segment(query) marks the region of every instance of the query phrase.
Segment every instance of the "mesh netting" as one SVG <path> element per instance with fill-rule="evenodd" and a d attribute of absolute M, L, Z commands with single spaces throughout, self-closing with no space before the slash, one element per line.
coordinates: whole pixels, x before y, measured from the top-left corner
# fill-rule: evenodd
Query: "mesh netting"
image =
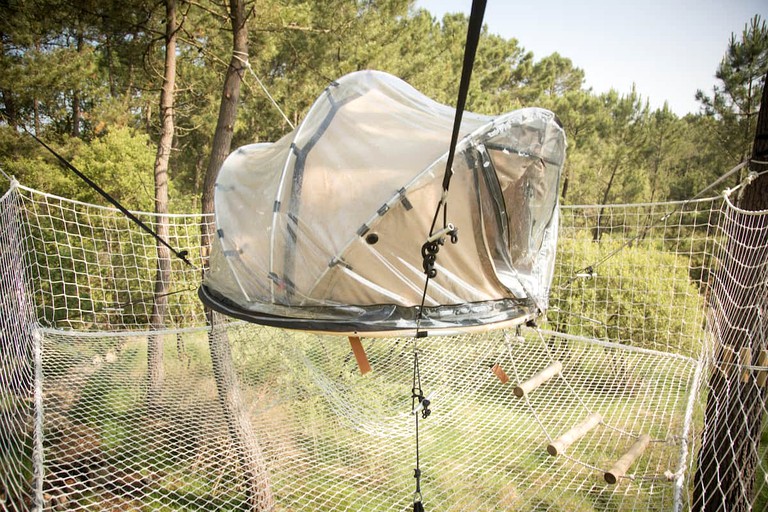
<path fill-rule="evenodd" d="M 80 331 L 147 331 L 152 310 L 157 254 L 154 239 L 116 209 L 73 201 L 20 188 L 23 198 L 26 238 L 31 256 L 28 261 L 32 278 L 32 293 L 39 323 L 43 326 Z M 169 311 L 164 323 L 169 330 L 206 325 L 203 310 L 197 297 L 198 271 L 174 258 L 168 295 Z M 188 260 L 200 266 L 200 215 L 167 215 L 170 245 L 189 252 Z M 157 215 L 137 212 L 136 216 L 150 227 L 156 224 Z"/>
<path fill-rule="evenodd" d="M 156 258 L 155 241 L 111 209 L 72 202 L 15 185 L 0 201 L 2 359 L 0 363 L 2 466 L 0 480 L 4 509 L 99 510 L 411 510 L 415 485 L 415 417 L 412 412 L 414 340 L 409 338 L 364 338 L 361 342 L 373 371 L 362 375 L 347 338 L 281 330 L 219 319 L 211 332 L 195 295 L 200 274 L 174 261 L 165 330 L 150 333 Z M 556 277 L 548 317 L 521 329 L 418 339 L 421 385 L 430 399 L 432 414 L 418 424 L 422 497 L 427 510 L 529 510 L 598 511 L 698 509 L 702 499 L 729 505 L 740 498 L 756 511 L 768 502 L 765 448 L 758 418 L 765 415 L 765 339 L 759 337 L 765 312 L 768 215 L 747 215 L 720 198 L 677 204 L 563 208 Z M 191 260 L 199 264 L 199 216 L 169 216 L 172 246 L 190 250 Z M 148 338 L 157 338 L 162 348 L 162 384 L 150 401 Z M 728 470 L 742 459 L 756 469 L 755 478 L 731 481 Z M 757 431 L 746 420 L 736 436 L 729 418 L 758 416 Z M 617 465 L 627 453 L 635 460 Z M 155 216 L 140 214 L 151 225 Z"/>

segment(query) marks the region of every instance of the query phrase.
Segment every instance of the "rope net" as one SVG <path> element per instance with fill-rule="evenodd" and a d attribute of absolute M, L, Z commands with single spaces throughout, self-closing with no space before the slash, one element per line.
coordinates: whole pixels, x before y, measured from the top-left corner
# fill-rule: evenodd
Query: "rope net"
<path fill-rule="evenodd" d="M 210 329 L 196 295 L 200 274 L 175 260 L 163 329 L 150 331 L 156 263 L 155 241 L 115 210 L 59 198 L 14 184 L 0 200 L 0 388 L 2 395 L 0 415 L 0 510 L 412 510 L 414 495 L 413 339 L 365 337 L 360 341 L 372 371 L 362 375 L 348 338 L 274 329 L 215 317 Z M 703 502 L 729 511 L 735 502 L 762 511 L 768 502 L 766 442 L 766 325 L 768 213 L 752 214 L 738 210 L 725 198 L 679 203 L 563 208 L 555 279 L 548 317 L 520 329 L 426 337 L 419 340 L 420 381 L 433 413 L 419 424 L 421 487 L 425 510 L 548 510 L 557 511 L 700 510 Z M 171 246 L 188 250 L 192 262 L 200 267 L 200 215 L 168 216 Z M 149 345 L 161 346 L 160 371 L 150 367 Z M 158 217 L 140 212 L 140 219 L 152 226 Z"/>

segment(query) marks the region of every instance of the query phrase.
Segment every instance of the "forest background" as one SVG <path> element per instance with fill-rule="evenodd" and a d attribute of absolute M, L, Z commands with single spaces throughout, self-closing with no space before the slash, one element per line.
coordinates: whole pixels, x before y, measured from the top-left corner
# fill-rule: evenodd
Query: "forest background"
<path fill-rule="evenodd" d="M 396 75 L 439 102 L 452 105 L 456 98 L 468 20 L 464 14 L 449 14 L 439 21 L 412 0 L 255 0 L 126 0 L 118 2 L 83 0 L 0 0 L 0 170 L 30 187 L 91 203 L 104 203 L 99 195 L 57 164 L 26 132 L 38 135 L 129 209 L 161 213 L 210 211 L 211 170 L 217 171 L 223 152 L 247 143 L 277 140 L 301 120 L 320 93 L 330 82 L 354 70 L 377 69 Z M 723 60 L 711 64 L 719 84 L 711 91 L 699 91 L 700 112 L 679 117 L 666 106 L 654 109 L 634 90 L 597 93 L 585 87 L 585 73 L 564 55 L 533 56 L 519 41 L 482 31 L 466 109 L 492 115 L 530 105 L 552 109 L 564 123 L 569 145 L 560 194 L 563 204 L 631 203 L 689 199 L 751 154 L 764 80 L 768 67 L 768 25 L 757 15 L 729 40 Z M 171 267 L 169 253 L 159 245 L 151 316 L 147 310 L 141 322 L 160 328 L 167 310 Z M 163 385 L 163 351 L 160 337 L 148 337 L 148 410 L 156 407 Z M 214 368 L 231 359 L 224 337 L 210 345 Z M 258 76 L 287 116 L 283 118 L 259 85 Z M 97 302 L 99 298 L 74 296 L 67 298 L 78 305 Z M 79 270 L 71 274 L 87 283 L 98 278 Z M 743 467 L 755 467 L 759 456 L 753 449 Z M 167 239 L 167 223 L 158 219 L 157 232 Z M 746 169 L 721 187 L 732 186 L 743 180 Z M 749 422 L 760 430 L 761 404 L 756 400 L 757 420 Z M 226 417 L 234 417 L 238 404 L 227 403 Z M 207 228 L 202 224 L 201 247 L 206 247 Z M 135 279 L 129 290 L 149 284 Z M 127 303 L 109 296 L 101 303 Z M 232 396 L 219 381 L 219 395 Z M 728 424 L 714 433 L 736 431 Z M 645 257 L 649 269 L 660 260 Z"/>
<path fill-rule="evenodd" d="M 26 185 L 83 201 L 102 203 L 101 198 L 47 155 L 24 130 L 39 135 L 130 209 L 152 211 L 155 205 L 153 167 L 162 130 L 160 99 L 163 84 L 166 34 L 166 3 L 146 0 L 111 2 L 56 0 L 3 0 L 0 24 L 0 168 Z M 569 144 L 560 198 L 564 204 L 605 204 L 688 199 L 750 154 L 763 83 L 768 66 L 768 26 L 757 14 L 731 40 L 721 62 L 712 63 L 719 84 L 711 91 L 699 91 L 700 113 L 679 117 L 666 106 L 654 110 L 635 90 L 597 93 L 585 87 L 585 70 L 579 69 L 564 55 L 533 56 L 520 42 L 483 31 L 467 105 L 468 111 L 497 114 L 530 105 L 552 109 L 564 124 Z M 243 84 L 231 147 L 254 142 L 276 140 L 292 129 L 258 84 L 258 76 L 294 125 L 299 122 L 324 88 L 333 80 L 355 70 L 378 69 L 394 74 L 441 103 L 452 105 L 456 98 L 468 19 L 464 14 L 448 14 L 440 21 L 410 0 L 333 0 L 327 1 L 261 0 L 245 5 L 249 60 L 255 75 L 242 69 Z M 171 212 L 198 211 L 222 95 L 222 86 L 232 53 L 231 1 L 194 0 L 179 2 L 177 14 L 174 131 L 169 169 Z"/>

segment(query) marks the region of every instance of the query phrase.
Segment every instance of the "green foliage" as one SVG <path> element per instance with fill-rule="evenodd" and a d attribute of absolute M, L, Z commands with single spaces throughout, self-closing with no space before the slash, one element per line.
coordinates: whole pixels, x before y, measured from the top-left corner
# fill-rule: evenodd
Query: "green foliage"
<path fill-rule="evenodd" d="M 763 428 L 760 441 L 759 440 L 758 459 L 764 461 L 768 460 L 768 418 L 762 419 Z M 768 509 L 768 485 L 758 485 L 759 490 L 754 502 L 753 510 L 764 510 Z M 756 482 L 768 482 L 768 469 L 765 464 L 759 464 L 756 473 Z"/>
<path fill-rule="evenodd" d="M 13 176 L 25 185 L 47 191 L 53 191 L 61 195 L 76 194 L 79 189 L 76 178 L 68 175 L 56 164 L 51 162 L 32 138 L 19 133 L 7 126 L 0 126 L 0 166 L 6 174 Z M 70 156 L 69 148 L 59 148 L 61 153 L 65 158 Z"/>
<path fill-rule="evenodd" d="M 768 23 L 756 14 L 745 26 L 740 36 L 732 35 L 725 55 L 717 68 L 716 76 L 721 83 L 714 87 L 711 97 L 699 89 L 696 97 L 702 104 L 705 114 L 720 120 L 717 126 L 719 150 L 728 153 L 734 160 L 741 160 L 751 154 L 751 149 L 765 76 L 768 71 Z"/>
<path fill-rule="evenodd" d="M 48 141 L 53 148 L 129 210 L 154 211 L 154 187 L 153 168 L 156 149 L 146 134 L 131 128 L 118 126 L 87 143 L 78 138 L 65 137 L 63 145 Z M 16 177 L 22 184 L 58 195 L 94 204 L 108 205 L 105 199 L 73 173 L 63 167 L 28 135 L 19 133 L 8 127 L 0 126 L 0 164 L 6 173 Z M 175 180 L 171 179 L 170 185 L 171 205 L 175 211 L 192 212 L 192 199 L 177 188 Z"/>
<path fill-rule="evenodd" d="M 109 131 L 89 144 L 84 145 L 72 160 L 73 164 L 128 208 L 143 211 L 154 211 L 154 193 L 153 170 L 155 150 L 151 145 L 147 135 L 136 132 L 129 128 L 120 127 Z M 86 190 L 76 199 L 98 204 L 104 202 L 95 191 Z"/>
<path fill-rule="evenodd" d="M 623 241 L 612 239 L 610 235 L 603 236 L 597 244 L 589 233 L 583 231 L 575 236 L 561 236 L 558 249 L 559 276 L 565 276 L 554 283 L 551 299 L 552 310 L 547 317 L 558 331 L 590 338 L 611 340 L 639 347 L 697 357 L 701 348 L 701 325 L 703 321 L 704 302 L 695 283 L 689 277 L 689 262 L 651 242 L 639 241 L 630 247 L 624 247 L 618 255 L 607 259 L 595 269 L 596 275 L 590 279 L 567 280 L 581 269 L 594 264 L 620 248 Z"/>
<path fill-rule="evenodd" d="M 160 120 L 157 111 L 163 55 L 162 37 L 164 9 L 145 0 L 130 0 L 118 6 L 86 0 L 77 5 L 46 0 L 11 4 L 12 15 L 0 20 L 0 111 L 0 165 L 24 183 L 48 191 L 85 199 L 93 196 L 84 186 L 58 169 L 25 137 L 18 137 L 18 126 L 35 130 L 69 157 L 90 168 L 99 182 L 123 196 L 132 208 L 151 209 L 151 166 L 145 165 L 159 134 Z M 743 157 L 750 142 L 768 55 L 768 29 L 760 17 L 753 18 L 740 35 L 734 35 L 716 73 L 722 84 L 710 96 L 699 93 L 705 111 L 680 119 L 665 107 L 653 111 L 635 91 L 613 91 L 598 95 L 584 88 L 584 72 L 562 53 L 536 57 L 516 39 L 506 39 L 483 29 L 466 108 L 482 113 L 497 114 L 520 107 L 537 105 L 552 109 L 562 120 L 570 143 L 561 193 L 563 201 L 571 204 L 658 201 L 690 197 Z M 449 105 L 455 102 L 468 20 L 464 14 L 449 14 L 439 21 L 409 0 L 346 1 L 268 0 L 256 4 L 248 19 L 251 66 L 291 121 L 298 124 L 328 82 L 358 69 L 379 69 L 397 75 L 436 100 Z M 172 210 L 197 209 L 217 116 L 222 80 L 232 48 L 225 5 L 209 0 L 187 4 L 178 40 L 177 59 L 176 135 L 170 168 Z M 233 145 L 277 139 L 291 129 L 249 73 L 245 75 Z"/>

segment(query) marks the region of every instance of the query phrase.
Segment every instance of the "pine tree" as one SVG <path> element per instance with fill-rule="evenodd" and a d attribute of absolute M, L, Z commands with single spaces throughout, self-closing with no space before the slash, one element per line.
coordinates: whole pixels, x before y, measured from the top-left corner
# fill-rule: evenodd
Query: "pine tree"
<path fill-rule="evenodd" d="M 757 387 L 752 371 L 744 381 L 741 371 L 728 371 L 731 361 L 750 356 L 743 364 L 757 365 L 760 352 L 767 350 L 768 328 L 760 313 L 766 310 L 768 298 L 765 292 L 765 276 L 768 269 L 768 256 L 764 250 L 768 245 L 768 231 L 759 223 L 762 217 L 734 212 L 726 253 L 732 256 L 725 260 L 716 276 L 713 291 L 716 307 L 713 316 L 718 327 L 715 367 L 708 385 L 709 391 L 698 467 L 694 480 L 693 510 L 707 512 L 739 512 L 753 510 L 754 494 L 764 411 L 767 395 L 766 387 Z M 764 86 L 757 119 L 750 168 L 760 176 L 745 188 L 739 207 L 748 211 L 768 210 L 768 165 L 763 164 L 768 156 L 768 87 Z"/>
<path fill-rule="evenodd" d="M 716 71 L 716 76 L 720 84 L 714 87 L 712 95 L 707 95 L 702 91 L 697 91 L 697 98 L 701 103 L 706 115 L 714 116 L 721 121 L 718 132 L 721 150 L 731 155 L 732 159 L 736 161 L 746 160 L 751 153 L 751 148 L 764 77 L 768 68 L 768 24 L 756 14 L 745 26 L 740 36 L 732 34 L 725 54 Z"/>

